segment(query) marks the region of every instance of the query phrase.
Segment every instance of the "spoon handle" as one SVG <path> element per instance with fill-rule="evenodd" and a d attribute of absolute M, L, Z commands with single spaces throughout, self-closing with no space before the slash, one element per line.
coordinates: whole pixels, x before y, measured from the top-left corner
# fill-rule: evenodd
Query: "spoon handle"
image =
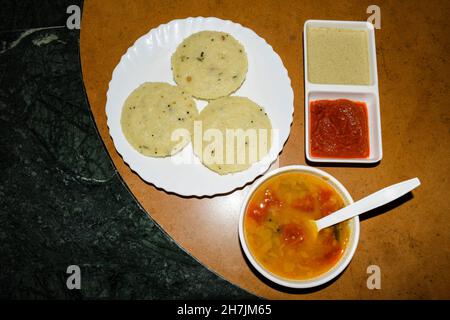
<path fill-rule="evenodd" d="M 374 193 L 335 212 L 316 221 L 318 231 L 351 218 L 362 213 L 366 212 L 390 202 L 400 197 L 414 189 L 421 184 L 418 178 L 414 178 L 393 185 L 385 188 Z"/>

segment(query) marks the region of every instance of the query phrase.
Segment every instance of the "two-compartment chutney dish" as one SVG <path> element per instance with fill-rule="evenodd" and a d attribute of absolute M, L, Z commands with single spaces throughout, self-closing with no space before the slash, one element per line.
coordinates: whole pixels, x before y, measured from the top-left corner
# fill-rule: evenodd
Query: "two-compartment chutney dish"
<path fill-rule="evenodd" d="M 380 161 L 382 157 L 381 127 L 374 26 L 367 22 L 308 20 L 304 25 L 305 115 L 305 151 L 307 159 L 312 162 L 363 163 L 374 163 Z"/>

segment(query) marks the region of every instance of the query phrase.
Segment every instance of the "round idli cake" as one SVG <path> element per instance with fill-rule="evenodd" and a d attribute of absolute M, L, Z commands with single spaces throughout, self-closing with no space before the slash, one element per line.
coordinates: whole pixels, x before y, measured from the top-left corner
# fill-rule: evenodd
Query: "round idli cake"
<path fill-rule="evenodd" d="M 201 121 L 202 131 L 202 137 L 193 136 L 194 152 L 199 158 L 204 165 L 213 171 L 222 175 L 242 171 L 248 168 L 254 163 L 261 160 L 270 150 L 272 137 L 272 128 L 270 120 L 264 108 L 249 99 L 244 97 L 230 96 L 211 101 L 200 113 L 197 121 Z"/>
<path fill-rule="evenodd" d="M 199 99 L 210 100 L 230 95 L 240 87 L 245 79 L 248 68 L 248 62 L 246 53 L 244 48 L 234 37 L 227 33 L 214 31 L 203 31 L 193 34 L 184 40 L 177 48 L 171 59 L 174 80 L 182 89 Z"/>
<path fill-rule="evenodd" d="M 190 142 L 190 138 L 192 134 L 194 121 L 198 114 L 195 102 L 192 97 L 179 88 L 166 83 L 148 82 L 141 85 L 130 94 L 124 103 L 121 116 L 121 124 L 122 130 L 127 140 L 131 145 L 135 149 L 143 155 L 153 157 L 164 157 L 172 155 L 178 152 L 182 149 Z"/>

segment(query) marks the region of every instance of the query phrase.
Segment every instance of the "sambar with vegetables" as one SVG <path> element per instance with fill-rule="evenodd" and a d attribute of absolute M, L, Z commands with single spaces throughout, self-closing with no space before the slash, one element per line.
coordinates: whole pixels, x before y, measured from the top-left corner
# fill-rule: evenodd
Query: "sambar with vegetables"
<path fill-rule="evenodd" d="M 250 251 L 254 258 L 268 271 L 278 276 L 292 280 L 307 280 L 318 276 L 330 270 L 339 260 L 343 254 L 349 240 L 350 234 L 348 223 L 344 222 L 317 232 L 311 220 L 317 220 L 345 206 L 344 200 L 334 187 L 323 178 L 312 174 L 302 172 L 290 171 L 281 173 L 270 178 L 259 186 L 250 198 L 246 208 L 244 220 L 244 234 Z"/>

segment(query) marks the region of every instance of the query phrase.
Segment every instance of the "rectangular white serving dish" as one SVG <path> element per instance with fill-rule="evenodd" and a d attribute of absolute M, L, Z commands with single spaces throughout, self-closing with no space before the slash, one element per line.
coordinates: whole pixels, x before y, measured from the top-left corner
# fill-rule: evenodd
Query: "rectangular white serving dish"
<path fill-rule="evenodd" d="M 303 33 L 304 55 L 304 72 L 305 94 L 305 149 L 306 157 L 309 161 L 314 162 L 351 163 L 376 163 L 382 159 L 382 142 L 380 110 L 377 69 L 375 41 L 375 34 L 373 25 L 369 22 L 349 21 L 313 20 L 307 20 L 304 25 Z M 324 84 L 310 83 L 308 75 L 307 29 L 310 27 L 339 28 L 343 29 L 368 30 L 369 52 L 371 81 L 370 85 L 354 85 Z M 334 158 L 312 157 L 310 147 L 310 119 L 309 107 L 310 101 L 323 99 L 328 100 L 340 99 L 339 98 L 347 99 L 355 101 L 365 102 L 367 106 L 368 116 L 370 155 L 366 158 Z"/>

